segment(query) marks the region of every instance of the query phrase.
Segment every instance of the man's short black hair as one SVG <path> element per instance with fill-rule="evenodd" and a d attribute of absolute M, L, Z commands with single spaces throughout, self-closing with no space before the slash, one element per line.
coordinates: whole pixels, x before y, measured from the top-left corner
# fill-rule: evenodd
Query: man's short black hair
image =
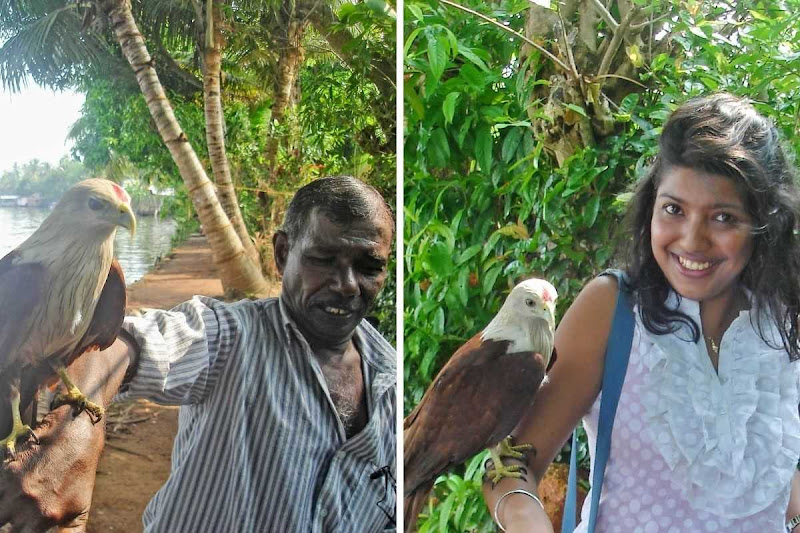
<path fill-rule="evenodd" d="M 373 187 L 351 176 L 332 176 L 315 180 L 298 190 L 288 207 L 281 230 L 285 232 L 291 245 L 299 237 L 307 223 L 312 212 L 317 208 L 336 224 L 347 225 L 356 220 L 364 220 L 380 214 L 381 210 L 393 228 L 391 211 L 380 193 Z"/>

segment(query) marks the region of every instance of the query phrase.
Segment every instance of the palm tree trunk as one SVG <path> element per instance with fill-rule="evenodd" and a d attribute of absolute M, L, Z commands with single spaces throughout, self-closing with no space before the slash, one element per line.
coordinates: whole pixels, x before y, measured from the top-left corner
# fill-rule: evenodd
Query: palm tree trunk
<path fill-rule="evenodd" d="M 241 213 L 232 181 L 230 167 L 226 153 L 221 96 L 221 46 L 222 36 L 219 30 L 220 11 L 219 6 L 215 4 L 212 10 L 212 19 L 208 22 L 213 27 L 213 38 L 211 43 L 205 42 L 203 90 L 207 146 L 219 202 L 234 228 L 250 260 L 260 267 L 260 260 L 258 252 L 251 239 Z"/>
<path fill-rule="evenodd" d="M 185 183 L 210 245 L 223 285 L 227 292 L 240 294 L 267 295 L 268 288 L 259 268 L 249 259 L 239 238 L 219 202 L 213 186 L 175 117 L 173 111 L 155 71 L 153 63 L 131 12 L 130 0 L 99 0 L 98 5 L 109 18 L 112 28 L 126 58 L 133 68 L 139 85 L 160 135 L 171 154 Z"/>
<path fill-rule="evenodd" d="M 274 99 L 271 111 L 271 124 L 281 123 L 292 100 L 292 95 L 300 69 L 304 59 L 304 51 L 302 45 L 302 40 L 307 24 L 306 20 L 298 20 L 292 7 L 287 6 L 290 11 L 288 24 L 286 30 L 286 38 L 281 47 L 277 70 L 277 74 L 274 87 Z M 280 139 L 273 126 L 265 147 L 265 158 L 270 178 L 274 178 L 275 172 L 275 162 L 278 148 L 280 144 Z"/>
<path fill-rule="evenodd" d="M 276 203 L 268 191 L 274 186 L 277 180 L 277 154 L 282 138 L 275 125 L 284 123 L 287 111 L 292 107 L 300 70 L 304 60 L 305 52 L 302 46 L 302 41 L 308 22 L 297 17 L 293 1 L 284 1 L 284 10 L 288 15 L 285 38 L 280 40 L 280 52 L 274 88 L 274 99 L 271 111 L 269 135 L 265 145 L 264 154 L 267 169 L 266 178 L 261 184 L 263 190 L 259 195 L 261 207 L 264 214 L 263 223 L 266 233 L 273 233 L 281 217 L 281 205 Z M 265 265 L 265 271 L 270 277 L 278 275 L 273 264 Z M 267 253 L 272 252 L 271 241 L 266 246 Z"/>

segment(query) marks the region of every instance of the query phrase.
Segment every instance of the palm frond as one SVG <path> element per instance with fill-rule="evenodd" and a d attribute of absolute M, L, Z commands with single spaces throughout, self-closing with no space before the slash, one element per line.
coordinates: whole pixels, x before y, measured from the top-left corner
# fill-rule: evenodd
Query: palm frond
<path fill-rule="evenodd" d="M 109 56 L 109 49 L 105 43 L 91 33 L 81 33 L 82 21 L 78 13 L 77 4 L 66 4 L 24 22 L 10 35 L 0 49 L 0 83 L 8 90 L 17 91 L 27 83 L 28 79 L 32 79 L 41 85 L 62 89 L 76 83 L 78 74 L 87 66 Z"/>

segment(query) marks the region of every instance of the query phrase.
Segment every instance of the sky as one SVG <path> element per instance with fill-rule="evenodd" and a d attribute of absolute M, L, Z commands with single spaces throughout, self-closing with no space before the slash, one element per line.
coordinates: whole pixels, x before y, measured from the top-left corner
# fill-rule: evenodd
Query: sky
<path fill-rule="evenodd" d="M 16 161 L 21 164 L 35 158 L 55 165 L 62 156 L 68 154 L 72 144 L 66 142 L 67 134 L 71 126 L 79 117 L 80 108 L 84 99 L 84 95 L 71 92 L 54 92 L 31 83 L 14 95 L 0 88 L 0 173 L 10 169 Z"/>

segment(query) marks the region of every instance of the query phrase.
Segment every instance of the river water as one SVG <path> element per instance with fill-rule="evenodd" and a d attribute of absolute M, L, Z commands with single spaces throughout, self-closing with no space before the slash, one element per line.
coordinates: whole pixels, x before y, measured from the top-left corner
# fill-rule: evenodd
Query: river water
<path fill-rule="evenodd" d="M 170 252 L 171 238 L 175 231 L 176 224 L 172 219 L 160 220 L 154 217 L 139 216 L 137 220 L 136 236 L 132 240 L 127 229 L 119 228 L 116 235 L 114 251 L 124 271 L 126 282 L 129 285 L 136 281 L 152 268 L 158 258 L 166 255 Z M 0 207 L 0 259 L 30 236 L 50 213 L 50 209 L 42 208 Z"/>

